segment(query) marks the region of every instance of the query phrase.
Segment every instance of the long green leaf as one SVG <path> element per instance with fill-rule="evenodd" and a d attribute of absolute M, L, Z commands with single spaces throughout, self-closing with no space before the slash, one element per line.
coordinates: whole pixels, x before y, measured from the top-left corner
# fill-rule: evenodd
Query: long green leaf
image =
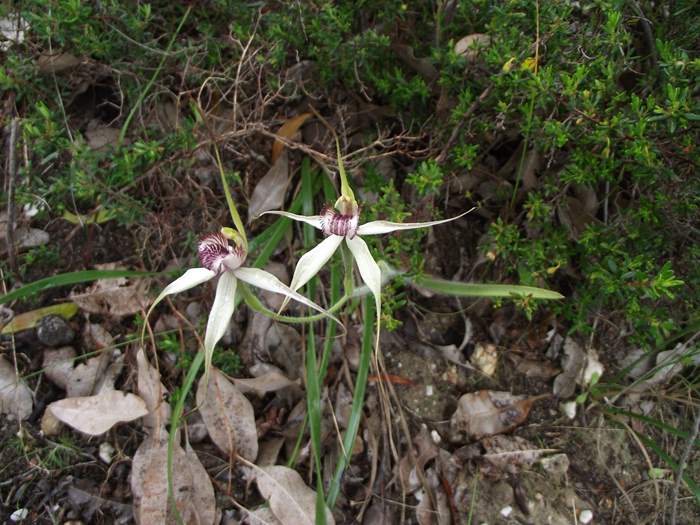
<path fill-rule="evenodd" d="M 81 271 L 65 273 L 35 281 L 0 297 L 0 304 L 4 304 L 11 301 L 28 297 L 50 288 L 64 286 L 93 281 L 99 279 L 107 279 L 125 277 L 142 277 L 157 276 L 162 274 L 162 272 L 145 272 L 126 270 L 87 270 Z"/>
<path fill-rule="evenodd" d="M 343 475 L 346 467 L 349 463 L 360 423 L 368 378 L 368 374 L 373 347 L 374 309 L 374 299 L 369 295 L 364 302 L 364 324 L 361 353 L 353 397 L 351 411 L 343 441 L 345 454 L 341 454 L 328 492 L 327 501 L 328 508 L 332 509 L 338 496 Z"/>
<path fill-rule="evenodd" d="M 558 292 L 540 288 L 528 286 L 496 284 L 467 283 L 455 281 L 451 281 L 428 276 L 419 276 L 409 279 L 413 284 L 441 294 L 469 297 L 508 298 L 523 296 L 530 296 L 536 299 L 557 300 L 565 298 Z"/>

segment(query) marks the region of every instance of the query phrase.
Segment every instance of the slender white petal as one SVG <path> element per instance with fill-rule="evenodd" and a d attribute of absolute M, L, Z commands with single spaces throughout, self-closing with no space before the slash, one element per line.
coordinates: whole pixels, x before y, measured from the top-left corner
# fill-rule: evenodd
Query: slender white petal
<path fill-rule="evenodd" d="M 346 242 L 351 252 L 357 263 L 360 274 L 363 280 L 374 296 L 378 317 L 381 311 L 381 270 L 373 258 L 365 241 L 358 236 L 351 239 L 346 238 Z"/>
<path fill-rule="evenodd" d="M 242 267 L 237 269 L 233 272 L 236 277 L 243 281 L 261 289 L 272 292 L 282 294 L 316 310 L 332 319 L 339 324 L 343 325 L 337 318 L 312 301 L 285 285 L 275 276 L 263 270 L 252 268 Z"/>
<path fill-rule="evenodd" d="M 299 260 L 296 266 L 290 285 L 291 290 L 297 291 L 319 272 L 321 268 L 325 265 L 340 245 L 344 237 L 336 235 L 332 235 L 327 237 L 313 249 L 305 253 Z"/>
<path fill-rule="evenodd" d="M 274 210 L 276 211 L 268 211 L 261 214 L 260 216 L 267 214 L 271 214 L 278 215 L 301 222 L 307 223 L 320 230 L 322 227 L 321 223 L 323 218 L 319 215 L 309 216 L 300 215 L 288 212 L 280 211 Z"/>
<path fill-rule="evenodd" d="M 336 235 L 331 235 L 326 238 L 314 248 L 303 255 L 299 260 L 297 264 L 289 287 L 296 292 L 318 273 L 337 249 L 344 237 Z M 285 299 L 280 308 L 280 312 L 285 308 L 290 299 L 289 295 Z"/>
<path fill-rule="evenodd" d="M 455 217 L 447 219 L 434 221 L 415 223 L 400 223 L 380 220 L 367 223 L 360 225 L 357 231 L 357 235 L 375 235 L 388 233 L 399 230 L 405 230 L 429 227 L 445 223 L 459 219 L 471 211 L 470 210 Z"/>
<path fill-rule="evenodd" d="M 205 359 L 205 370 L 206 374 L 210 370 L 212 358 L 215 346 L 223 336 L 227 328 L 234 311 L 235 305 L 235 295 L 237 284 L 237 278 L 230 272 L 224 272 L 220 277 L 217 285 L 215 297 L 209 316 L 207 324 L 204 343 Z"/>
<path fill-rule="evenodd" d="M 194 269 L 189 269 L 180 277 L 168 285 L 157 297 L 149 309 L 147 316 L 148 317 L 157 304 L 163 300 L 167 295 L 176 294 L 185 291 L 209 280 L 216 276 L 216 273 L 206 268 L 192 268 Z"/>

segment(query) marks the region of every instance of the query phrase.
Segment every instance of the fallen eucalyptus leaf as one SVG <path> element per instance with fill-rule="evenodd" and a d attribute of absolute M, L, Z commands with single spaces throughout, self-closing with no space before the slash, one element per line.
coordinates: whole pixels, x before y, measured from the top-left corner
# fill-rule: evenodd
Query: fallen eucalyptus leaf
<path fill-rule="evenodd" d="M 106 390 L 94 396 L 68 398 L 51 403 L 47 408 L 60 421 L 83 433 L 94 436 L 102 434 L 118 423 L 132 421 L 146 415 L 148 411 L 144 402 L 141 398 L 133 394 L 115 390 Z"/>
<path fill-rule="evenodd" d="M 270 508 L 275 517 L 284 525 L 314 525 L 315 521 L 316 492 L 307 486 L 299 474 L 295 470 L 281 466 L 271 466 L 255 469 L 255 477 L 259 492 L 269 502 Z M 334 525 L 335 521 L 330 510 L 326 509 L 326 524 Z"/>
<path fill-rule="evenodd" d="M 83 310 L 90 313 L 112 316 L 117 318 L 138 313 L 144 310 L 147 306 L 145 295 L 147 287 L 147 282 L 141 279 L 129 284 L 126 277 L 110 279 L 99 279 L 83 293 L 72 293 L 70 297 Z M 116 270 L 116 265 L 111 263 L 97 266 L 99 270 Z"/>
<path fill-rule="evenodd" d="M 134 515 L 136 522 L 145 525 L 160 523 L 175 524 L 177 520 L 168 501 L 168 483 L 167 468 L 168 446 L 167 440 L 158 440 L 148 437 L 140 446 L 133 458 L 130 484 L 134 502 Z M 213 487 L 210 479 L 195 453 L 190 449 L 186 452 L 176 443 L 173 449 L 173 482 L 176 508 L 183 522 L 210 525 L 218 522 Z"/>
<path fill-rule="evenodd" d="M 277 391 L 290 386 L 299 384 L 298 381 L 292 381 L 281 373 L 276 371 L 271 371 L 255 378 L 247 379 L 243 379 L 233 378 L 235 384 L 242 393 L 253 393 L 259 397 L 263 397 L 266 393 Z"/>
<path fill-rule="evenodd" d="M 48 53 L 40 56 L 37 60 L 37 68 L 40 74 L 59 74 L 67 72 L 77 67 L 81 63 L 80 59 L 69 53 L 60 53 L 48 54 Z"/>
<path fill-rule="evenodd" d="M 253 407 L 246 397 L 217 369 L 212 366 L 208 379 L 205 375 L 200 379 L 196 395 L 197 404 L 212 441 L 225 453 L 230 456 L 238 455 L 252 462 L 256 459 L 258 451 L 258 440 Z"/>
<path fill-rule="evenodd" d="M 451 430 L 456 440 L 461 440 L 461 435 L 465 433 L 468 438 L 476 440 L 489 436 L 509 431 L 523 422 L 527 417 L 535 398 L 528 398 L 514 395 L 508 392 L 483 390 L 463 395 L 459 400 L 457 409 L 451 419 Z"/>
<path fill-rule="evenodd" d="M 266 211 L 274 210 L 283 207 L 285 195 L 290 182 L 288 158 L 287 152 L 283 151 L 265 175 L 258 183 L 254 189 L 249 203 L 248 218 L 250 222 Z"/>
<path fill-rule="evenodd" d="M 487 473 L 501 473 L 517 474 L 522 467 L 527 467 L 533 465 L 543 454 L 557 451 L 554 449 L 540 449 L 530 442 L 518 436 L 495 435 L 490 437 L 484 438 L 481 443 L 486 452 L 481 458 L 485 462 L 484 469 Z"/>
<path fill-rule="evenodd" d="M 68 398 L 88 396 L 97 391 L 97 386 L 110 363 L 110 353 L 102 352 L 75 367 L 76 352 L 72 347 L 63 347 L 55 350 L 45 350 L 43 364 L 44 373 L 53 383 L 65 390 Z"/>
<path fill-rule="evenodd" d="M 138 374 L 137 385 L 138 393 L 144 401 L 148 410 L 148 414 L 144 416 L 143 425 L 152 430 L 161 429 L 170 418 L 170 406 L 164 399 L 167 392 L 160 379 L 160 373 L 148 361 L 142 348 L 140 348 L 136 355 Z"/>
<path fill-rule="evenodd" d="M 553 391 L 554 395 L 560 398 L 567 398 L 572 396 L 575 392 L 578 377 L 585 363 L 586 356 L 582 347 L 571 337 L 567 337 L 564 342 L 563 346 L 562 367 L 563 371 L 554 379 Z"/>
<path fill-rule="evenodd" d="M 20 421 L 26 419 L 31 415 L 33 408 L 33 401 L 32 392 L 22 379 L 18 377 L 13 366 L 8 362 L 4 358 L 0 357 L 0 413 L 14 416 Z"/>
<path fill-rule="evenodd" d="M 10 334 L 29 329 L 34 328 L 41 319 L 48 315 L 59 315 L 65 319 L 69 319 L 75 315 L 78 311 L 78 306 L 74 303 L 71 302 L 52 305 L 27 312 L 17 315 L 6 325 L 2 329 L 2 335 Z"/>
<path fill-rule="evenodd" d="M 312 115 L 312 113 L 304 113 L 289 119 L 281 126 L 277 132 L 277 135 L 286 139 L 291 139 L 301 127 Z M 271 157 L 271 161 L 274 165 L 281 155 L 285 147 L 285 143 L 277 139 L 273 142 Z"/>

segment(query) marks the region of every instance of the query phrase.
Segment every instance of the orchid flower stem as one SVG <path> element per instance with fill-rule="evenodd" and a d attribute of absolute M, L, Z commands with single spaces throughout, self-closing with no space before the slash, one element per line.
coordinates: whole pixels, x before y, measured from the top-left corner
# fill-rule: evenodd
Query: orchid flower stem
<path fill-rule="evenodd" d="M 218 146 L 214 141 L 213 146 L 217 165 L 219 172 L 228 207 L 234 224 L 243 241 L 244 247 L 248 251 L 248 244 L 244 226 L 239 214 L 236 206 L 231 194 L 225 174 Z"/>
<path fill-rule="evenodd" d="M 241 282 L 238 288 L 241 294 L 241 297 L 250 308 L 271 318 L 276 321 L 292 324 L 306 324 L 327 318 L 325 314 L 319 314 L 308 316 L 293 317 L 293 316 L 280 315 L 264 306 L 264 305 L 256 295 L 252 293 L 248 286 Z M 336 313 L 351 297 L 344 294 L 333 306 L 326 310 L 329 313 Z"/>
<path fill-rule="evenodd" d="M 333 508 L 339 493 L 341 481 L 346 467 L 350 460 L 358 431 L 362 414 L 370 364 L 373 348 L 373 336 L 375 301 L 373 297 L 369 296 L 364 300 L 364 324 L 360 359 L 355 386 L 351 411 L 343 441 L 345 454 L 341 454 L 325 501 L 329 508 Z"/>

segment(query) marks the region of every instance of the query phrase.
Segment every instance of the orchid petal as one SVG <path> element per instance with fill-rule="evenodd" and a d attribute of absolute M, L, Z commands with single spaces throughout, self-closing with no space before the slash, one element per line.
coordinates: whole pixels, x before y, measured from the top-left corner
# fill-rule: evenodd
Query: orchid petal
<path fill-rule="evenodd" d="M 471 211 L 470 210 L 452 218 L 434 221 L 413 223 L 400 223 L 380 220 L 370 222 L 360 225 L 357 231 L 357 235 L 375 235 L 388 233 L 399 230 L 405 230 L 429 227 L 445 223 L 459 219 Z"/>
<path fill-rule="evenodd" d="M 163 300 L 168 295 L 180 293 L 205 282 L 215 277 L 217 273 L 205 268 L 192 268 L 194 269 L 189 269 L 180 277 L 171 283 L 159 294 L 150 307 L 146 317 L 148 317 L 157 304 Z"/>
<path fill-rule="evenodd" d="M 366 243 L 358 236 L 351 239 L 346 237 L 347 244 L 353 256 L 357 263 L 360 274 L 363 280 L 374 296 L 377 310 L 377 316 L 379 316 L 381 311 L 381 270 L 372 256 Z"/>
<path fill-rule="evenodd" d="M 237 279 L 232 273 L 227 271 L 221 274 L 216 290 L 215 298 L 209 316 L 207 324 L 204 343 L 205 361 L 205 374 L 209 371 L 211 366 L 212 358 L 215 346 L 225 333 L 234 311 L 235 305 L 235 295 L 237 284 Z"/>
<path fill-rule="evenodd" d="M 321 225 L 322 219 L 320 215 L 307 216 L 301 215 L 296 214 L 288 212 L 273 210 L 275 211 L 266 211 L 259 216 L 270 214 L 279 215 L 293 220 L 306 223 L 320 230 L 322 227 Z"/>
<path fill-rule="evenodd" d="M 331 235 L 327 237 L 313 249 L 305 253 L 299 260 L 297 264 L 289 287 L 296 292 L 318 273 L 338 248 L 344 237 L 336 235 Z M 280 308 L 280 313 L 285 307 L 291 298 L 287 297 Z"/>
<path fill-rule="evenodd" d="M 281 282 L 278 278 L 266 271 L 254 268 L 240 267 L 233 272 L 236 277 L 243 281 L 263 290 L 281 294 L 286 296 L 312 308 L 332 319 L 342 326 L 342 324 L 338 319 L 318 305 L 290 288 Z"/>
<path fill-rule="evenodd" d="M 314 248 L 303 255 L 299 260 L 296 266 L 290 285 L 291 290 L 296 291 L 313 278 L 328 261 L 335 252 L 341 243 L 344 237 L 336 235 L 331 235 L 326 238 Z"/>

